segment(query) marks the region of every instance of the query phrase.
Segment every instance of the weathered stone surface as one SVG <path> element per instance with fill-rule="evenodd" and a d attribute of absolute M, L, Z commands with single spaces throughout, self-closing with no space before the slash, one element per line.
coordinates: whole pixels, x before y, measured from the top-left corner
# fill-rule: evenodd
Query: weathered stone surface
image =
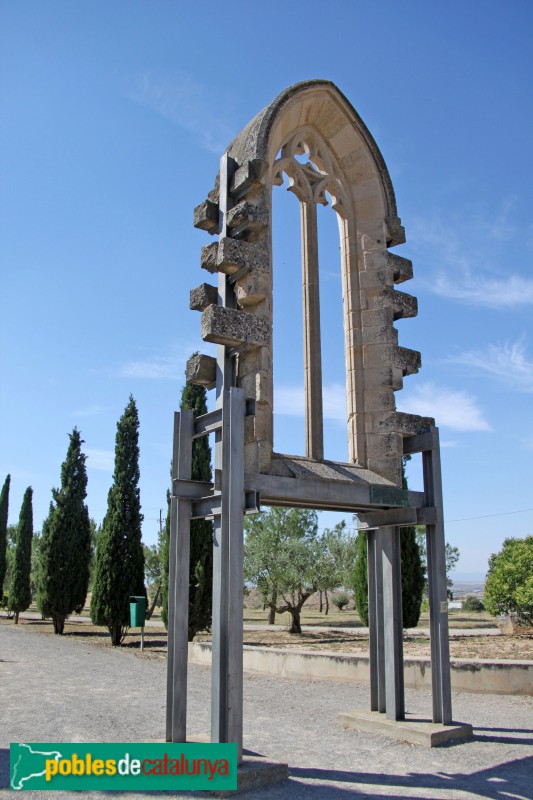
<path fill-rule="evenodd" d="M 387 260 L 388 266 L 392 268 L 395 283 L 398 284 L 413 278 L 413 271 L 412 262 L 408 259 L 404 258 L 393 253 L 387 253 Z"/>
<path fill-rule="evenodd" d="M 422 430 L 435 425 L 435 421 L 434 418 L 424 417 L 403 412 L 396 412 L 396 429 L 404 435 L 407 436 L 416 435 Z"/>
<path fill-rule="evenodd" d="M 218 288 L 209 284 L 203 283 L 190 291 L 190 310 L 204 311 L 209 305 L 218 303 Z"/>
<path fill-rule="evenodd" d="M 415 351 L 404 347 L 398 347 L 395 352 L 395 356 L 394 365 L 401 368 L 404 376 L 417 373 L 421 367 L 421 355 L 419 351 Z"/>
<path fill-rule="evenodd" d="M 210 200 L 206 200 L 194 208 L 194 227 L 205 230 L 212 235 L 217 233 L 219 224 L 219 205 Z"/>
<path fill-rule="evenodd" d="M 386 288 L 392 288 L 394 284 L 393 270 L 388 267 L 384 267 L 379 269 L 373 269 L 365 271 L 360 274 L 360 285 L 362 290 L 372 290 Z"/>
<path fill-rule="evenodd" d="M 264 181 L 264 177 L 268 168 L 268 161 L 261 159 L 252 159 L 246 161 L 236 170 L 231 181 L 230 192 L 234 200 L 238 200 L 254 189 L 261 187 Z"/>
<path fill-rule="evenodd" d="M 236 346 L 242 344 L 254 346 L 269 345 L 271 336 L 270 323 L 268 319 L 252 314 L 211 304 L 202 314 L 201 327 L 202 338 L 206 341 L 229 346 Z"/>
<path fill-rule="evenodd" d="M 399 433 L 403 436 L 412 436 L 417 434 L 423 429 L 435 424 L 434 419 L 417 415 L 393 411 L 367 414 L 366 427 L 367 432 L 385 433 L 390 432 L 394 432 Z"/>
<path fill-rule="evenodd" d="M 220 272 L 230 275 L 243 268 L 262 270 L 268 269 L 269 264 L 268 257 L 263 248 L 253 243 L 224 237 L 217 242 L 202 248 L 201 259 L 201 267 L 212 273 Z"/>
<path fill-rule="evenodd" d="M 210 356 L 201 354 L 196 354 L 187 361 L 186 368 L 186 381 L 189 383 L 204 386 L 209 389 L 214 387 L 216 383 L 216 359 Z"/>
<path fill-rule="evenodd" d="M 269 218 L 268 210 L 263 206 L 259 206 L 249 202 L 245 201 L 233 207 L 227 214 L 227 226 L 231 229 L 240 228 L 244 226 L 248 230 L 258 230 L 268 226 Z"/>
<path fill-rule="evenodd" d="M 235 291 L 237 302 L 240 307 L 253 307 L 264 301 L 271 293 L 272 289 L 272 278 L 270 272 L 254 270 L 245 275 L 236 282 Z"/>
<path fill-rule="evenodd" d="M 392 308 L 394 320 L 410 317 L 415 317 L 418 312 L 418 305 L 417 298 L 413 296 L 395 289 L 384 287 L 379 294 L 374 294 L 368 299 L 369 305 L 371 310 L 387 308 Z"/>
<path fill-rule="evenodd" d="M 361 340 L 364 346 L 365 345 L 376 343 L 392 343 L 396 344 L 398 339 L 398 333 L 396 329 L 391 326 L 375 326 L 373 327 L 364 327 L 362 331 Z"/>
<path fill-rule="evenodd" d="M 396 290 L 391 292 L 392 298 L 392 305 L 395 319 L 416 317 L 418 313 L 418 303 L 417 298 L 407 293 Z"/>
<path fill-rule="evenodd" d="M 390 216 L 385 219 L 387 230 L 387 247 L 390 247 L 403 244 L 406 242 L 405 229 L 401 224 L 401 218 L 394 216 Z"/>

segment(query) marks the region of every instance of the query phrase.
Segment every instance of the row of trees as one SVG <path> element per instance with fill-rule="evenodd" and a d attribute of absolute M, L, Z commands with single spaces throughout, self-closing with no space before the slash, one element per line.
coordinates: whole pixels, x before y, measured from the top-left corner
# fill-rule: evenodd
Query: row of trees
<path fill-rule="evenodd" d="M 60 489 L 53 489 L 48 515 L 43 524 L 32 568 L 32 545 L 33 531 L 31 486 L 25 492 L 18 526 L 15 530 L 12 555 L 7 586 L 7 606 L 14 614 L 16 623 L 20 612 L 28 608 L 32 599 L 32 576 L 36 603 L 43 616 L 52 619 L 55 633 L 62 635 L 66 618 L 74 612 L 78 613 L 83 609 L 87 595 L 91 570 L 92 536 L 95 526 L 90 519 L 85 499 L 87 494 L 86 456 L 82 452 L 83 439 L 75 427 L 70 435 L 66 458 L 61 467 Z M 139 482 L 138 413 L 132 396 L 117 426 L 113 482 L 109 492 L 107 512 L 97 536 L 91 604 L 91 620 L 108 628 L 113 645 L 121 643 L 129 623 L 129 595 L 144 595 L 144 557 L 141 540 L 142 514 L 140 504 Z M 8 475 L 0 497 L 0 587 L 3 587 L 7 563 L 7 524 L 10 478 Z"/>
<path fill-rule="evenodd" d="M 35 539 L 32 555 L 33 526 L 31 505 L 32 491 L 29 487 L 24 498 L 19 527 L 7 528 L 10 476 L 6 479 L 0 498 L 0 600 L 7 568 L 8 534 L 13 538 L 7 592 L 7 607 L 13 612 L 17 623 L 19 613 L 29 607 L 33 596 L 43 616 L 52 620 L 55 633 L 63 634 L 66 617 L 84 608 L 90 580 L 92 591 L 90 610 L 92 622 L 108 628 L 113 646 L 121 643 L 129 626 L 129 596 L 134 595 L 146 596 L 144 568 L 156 583 L 154 605 L 161 592 L 163 621 L 167 626 L 170 522 L 170 495 L 167 491 L 167 517 L 157 546 L 143 548 L 141 537 L 142 519 L 139 485 L 138 413 L 134 400 L 132 396 L 117 426 L 113 480 L 108 496 L 107 513 L 99 530 L 90 518 L 86 503 L 87 487 L 86 457 L 82 451 L 83 441 L 77 428 L 70 434 L 67 455 L 62 467 L 60 489 L 53 489 L 48 516 L 43 524 L 41 536 Z M 189 601 L 189 636 L 191 640 L 198 631 L 208 629 L 211 623 L 212 571 L 212 524 L 205 520 L 194 520 L 191 526 Z M 211 481 L 211 453 L 207 436 L 193 442 L 192 477 L 198 480 Z M 184 385 L 180 405 L 181 409 L 191 409 L 196 417 L 207 412 L 206 392 L 203 387 Z"/>
<path fill-rule="evenodd" d="M 8 572 L 8 587 L 9 607 L 18 623 L 19 613 L 27 608 L 31 602 L 31 586 L 30 582 L 32 549 L 33 527 L 32 488 L 28 487 L 25 492 L 20 512 L 18 526 L 8 527 L 9 495 L 11 476 L 7 474 L 0 496 L 0 600 L 3 600 L 3 587 L 6 576 Z M 8 550 L 8 538 L 12 539 L 12 558 L 8 568 L 7 554 Z"/>

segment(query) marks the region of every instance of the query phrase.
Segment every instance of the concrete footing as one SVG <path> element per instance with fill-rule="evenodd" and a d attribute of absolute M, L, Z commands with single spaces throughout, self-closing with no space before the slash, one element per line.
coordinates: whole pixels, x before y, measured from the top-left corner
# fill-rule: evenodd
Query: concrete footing
<path fill-rule="evenodd" d="M 389 719 L 382 713 L 362 709 L 338 714 L 337 721 L 345 728 L 352 728 L 368 732 L 379 733 L 398 740 L 430 747 L 438 746 L 453 741 L 458 741 L 470 738 L 473 734 L 472 725 L 463 723 L 452 723 L 448 725 L 443 725 L 418 718 L 411 714 L 406 714 L 405 720 L 396 721 Z"/>
<path fill-rule="evenodd" d="M 236 791 L 229 791 L 213 792 L 209 794 L 219 797 L 229 797 L 233 796 L 238 792 L 243 792 L 273 784 L 288 779 L 289 775 L 288 764 L 271 761 L 255 754 L 246 754 L 246 751 L 243 756 L 243 762 L 238 766 L 237 777 L 238 787 Z"/>
<path fill-rule="evenodd" d="M 237 770 L 237 790 L 231 790 L 209 791 L 208 794 L 215 797 L 232 797 L 238 792 L 245 792 L 256 788 L 270 785 L 288 779 L 289 775 L 288 764 L 272 761 L 254 752 L 243 749 L 243 759 Z M 205 732 L 188 737 L 188 742 L 203 743 L 210 743 L 210 737 Z"/>

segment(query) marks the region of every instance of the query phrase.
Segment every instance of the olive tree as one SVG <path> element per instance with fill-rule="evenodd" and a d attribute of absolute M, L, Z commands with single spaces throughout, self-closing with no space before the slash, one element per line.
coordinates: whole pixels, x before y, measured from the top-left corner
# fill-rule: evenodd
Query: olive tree
<path fill-rule="evenodd" d="M 317 575 L 316 566 L 319 549 L 317 512 L 311 510 L 276 507 L 245 520 L 246 539 L 244 565 L 244 577 L 247 582 L 253 583 L 270 603 L 274 602 L 276 613 L 290 612 L 291 616 L 290 633 L 301 633 L 301 610 L 305 602 L 317 589 Z"/>

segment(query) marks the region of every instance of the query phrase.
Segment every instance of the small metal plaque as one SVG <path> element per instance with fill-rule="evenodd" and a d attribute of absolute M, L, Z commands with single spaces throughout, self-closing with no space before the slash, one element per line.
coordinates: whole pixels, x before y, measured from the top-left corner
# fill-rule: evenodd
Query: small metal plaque
<path fill-rule="evenodd" d="M 447 601 L 441 601 L 440 604 L 440 609 L 441 613 L 447 613 L 448 609 L 448 605 Z"/>
<path fill-rule="evenodd" d="M 409 507 L 409 491 L 394 487 L 384 486 L 370 486 L 370 503 L 377 505 L 381 505 L 397 507 Z"/>

